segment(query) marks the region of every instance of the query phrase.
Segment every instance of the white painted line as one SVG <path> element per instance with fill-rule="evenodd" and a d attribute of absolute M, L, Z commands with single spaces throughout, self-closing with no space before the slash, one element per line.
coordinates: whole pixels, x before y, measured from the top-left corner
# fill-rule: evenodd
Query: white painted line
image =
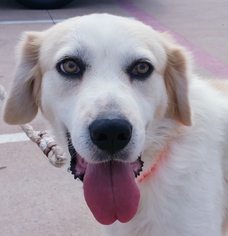
<path fill-rule="evenodd" d="M 51 20 L 28 20 L 12 21 L 0 21 L 0 25 L 8 25 L 23 24 L 29 24 L 44 23 L 58 23 L 63 21 L 66 19 L 58 19 L 54 20 L 55 19 Z M 134 17 L 129 17 L 127 18 L 136 19 L 135 17 Z"/>
<path fill-rule="evenodd" d="M 27 141 L 30 140 L 25 133 L 16 133 L 12 134 L 6 134 L 0 135 L 0 144 L 15 142 Z"/>
<path fill-rule="evenodd" d="M 57 23 L 62 21 L 65 19 L 61 19 L 57 20 L 29 20 L 13 21 L 0 21 L 0 25 L 8 25 L 23 24 L 29 24 L 44 23 L 54 23 L 52 22 Z"/>

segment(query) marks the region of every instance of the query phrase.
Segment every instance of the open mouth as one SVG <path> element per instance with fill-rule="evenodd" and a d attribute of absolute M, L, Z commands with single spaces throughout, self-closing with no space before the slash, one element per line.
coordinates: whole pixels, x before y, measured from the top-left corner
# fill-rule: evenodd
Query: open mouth
<path fill-rule="evenodd" d="M 83 183 L 83 181 L 86 171 L 88 163 L 75 151 L 74 154 L 75 152 L 74 156 L 71 157 L 70 168 L 69 168 L 75 179 L 80 179 Z M 131 163 L 129 163 L 131 167 L 133 172 L 134 172 L 135 178 L 137 178 L 142 170 L 143 165 L 143 161 L 141 159 L 141 154 L 136 161 Z M 112 161 L 102 162 L 103 165 L 108 165 L 108 163 L 116 162 L 120 162 L 121 161 L 117 161 L 113 160 Z M 101 163 L 99 164 L 93 164 L 96 165 L 100 165 Z M 125 163 L 123 162 L 121 162 L 121 163 Z"/>
<path fill-rule="evenodd" d="M 77 153 L 72 144 L 68 133 L 68 145 L 71 156 L 70 170 L 75 179 L 80 179 L 83 183 L 84 194 L 86 202 L 97 221 L 105 225 L 111 224 L 118 220 L 123 223 L 125 223 L 131 220 L 137 212 L 140 196 L 138 186 L 136 185 L 135 178 L 140 175 L 143 166 L 143 162 L 140 155 L 136 161 L 132 163 L 113 160 L 105 162 L 95 163 L 88 163 Z"/>

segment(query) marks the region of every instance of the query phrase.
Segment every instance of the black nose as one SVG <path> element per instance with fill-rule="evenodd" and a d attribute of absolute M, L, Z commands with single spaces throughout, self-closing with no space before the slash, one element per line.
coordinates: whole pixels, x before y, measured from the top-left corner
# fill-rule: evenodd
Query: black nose
<path fill-rule="evenodd" d="M 92 141 L 98 148 L 106 151 L 110 153 L 111 154 L 113 154 L 119 151 L 125 147 L 129 142 L 131 138 L 132 132 L 132 127 L 130 123 L 126 120 L 122 119 L 101 119 L 93 121 L 89 127 L 90 136 Z"/>

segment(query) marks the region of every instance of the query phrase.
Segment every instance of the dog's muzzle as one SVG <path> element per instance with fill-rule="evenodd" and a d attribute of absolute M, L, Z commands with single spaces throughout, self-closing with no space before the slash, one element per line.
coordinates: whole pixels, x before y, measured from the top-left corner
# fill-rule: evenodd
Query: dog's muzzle
<path fill-rule="evenodd" d="M 93 144 L 101 151 L 107 154 L 103 156 L 113 157 L 111 158 L 100 158 L 100 157 L 95 160 L 98 162 L 107 162 L 112 160 L 115 161 L 126 161 L 127 158 L 122 158 L 121 159 L 122 155 L 119 157 L 118 153 L 125 148 L 131 139 L 132 133 L 132 126 L 128 120 L 122 119 L 95 119 L 89 126 L 89 134 Z M 83 181 L 87 166 L 88 163 L 78 154 L 73 145 L 71 140 L 71 136 L 69 131 L 67 131 L 68 148 L 71 156 L 70 170 L 74 176 L 75 179 L 79 179 Z M 134 173 L 135 177 L 139 176 L 143 166 L 143 162 L 141 159 L 141 153 L 135 162 L 130 163 L 131 166 Z"/>
<path fill-rule="evenodd" d="M 117 220 L 123 223 L 127 222 L 133 218 L 137 211 L 140 197 L 140 194 L 134 178 L 138 176 L 142 170 L 143 164 L 140 155 L 136 161 L 132 163 L 126 162 L 127 158 L 118 158 L 118 153 L 122 151 L 127 146 L 131 139 L 132 133 L 132 125 L 127 120 L 121 119 L 100 119 L 92 122 L 89 127 L 89 134 L 92 142 L 101 152 L 105 152 L 108 156 L 113 158 L 99 160 L 99 157 L 96 163 L 92 163 L 86 162 L 84 158 L 77 152 L 72 144 L 70 133 L 67 131 L 68 145 L 71 156 L 70 170 L 76 180 L 78 178 L 84 183 L 83 186 L 86 203 L 99 223 L 107 225 L 111 224 Z"/>

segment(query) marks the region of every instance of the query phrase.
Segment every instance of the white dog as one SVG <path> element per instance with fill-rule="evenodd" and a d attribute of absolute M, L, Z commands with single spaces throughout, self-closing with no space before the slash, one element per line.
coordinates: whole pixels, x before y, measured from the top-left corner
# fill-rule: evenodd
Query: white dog
<path fill-rule="evenodd" d="M 77 17 L 64 21 L 43 32 L 26 32 L 19 46 L 17 67 L 11 90 L 5 105 L 4 116 L 5 121 L 10 124 L 23 124 L 31 121 L 36 115 L 39 107 L 56 134 L 70 134 L 75 153 L 71 169 L 75 177 L 83 180 L 85 199 L 95 218 L 101 223 L 107 225 L 107 235 L 120 236 L 225 236 L 228 216 L 228 83 L 220 80 L 202 80 L 193 74 L 190 67 L 190 58 L 185 49 L 175 43 L 168 35 L 157 32 L 136 20 L 104 14 L 94 14 L 89 16 Z M 67 135 L 61 135 L 60 140 L 63 147 L 67 146 Z"/>

